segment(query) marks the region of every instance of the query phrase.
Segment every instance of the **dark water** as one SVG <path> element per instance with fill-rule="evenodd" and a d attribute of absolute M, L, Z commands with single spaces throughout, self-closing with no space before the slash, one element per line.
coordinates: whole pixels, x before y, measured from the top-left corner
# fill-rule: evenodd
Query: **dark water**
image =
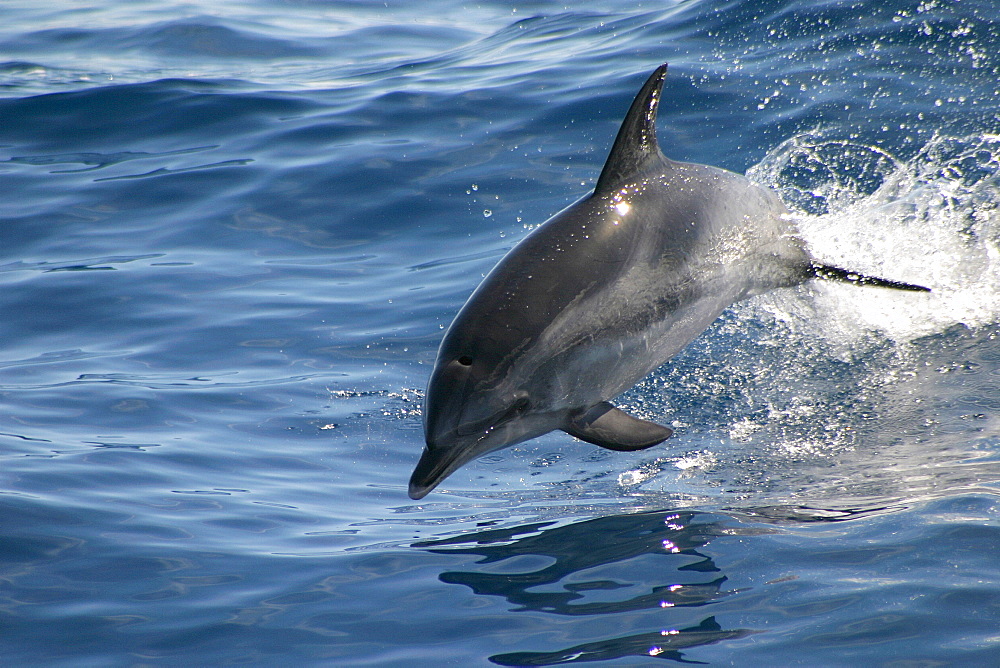
<path fill-rule="evenodd" d="M 274 665 L 544 665 L 601 661 L 609 665 L 851 665 L 1000 665 L 1000 82 L 1000 11 L 988 0 L 589 2 L 420 2 L 40 3 L 21 0 L 0 6 L 0 342 L 0 657 L 15 666 Z M 517 238 L 592 187 L 625 109 L 649 70 L 670 61 L 659 125 L 666 154 L 744 172 L 780 190 L 817 257 L 864 271 L 931 286 L 929 296 L 815 283 L 736 306 L 680 356 L 620 400 L 639 414 L 674 425 L 676 436 L 652 452 L 610 454 L 556 433 L 469 464 L 419 504 L 407 499 L 404 486 L 421 447 L 420 400 L 442 330 L 481 277 Z"/>

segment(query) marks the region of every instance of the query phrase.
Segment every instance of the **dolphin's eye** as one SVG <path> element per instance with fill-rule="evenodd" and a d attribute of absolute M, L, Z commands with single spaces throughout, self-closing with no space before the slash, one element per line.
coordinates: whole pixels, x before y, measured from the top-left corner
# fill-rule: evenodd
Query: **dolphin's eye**
<path fill-rule="evenodd" d="M 528 409 L 530 403 L 528 397 L 521 397 L 514 403 L 512 407 L 512 411 L 520 413 Z"/>
<path fill-rule="evenodd" d="M 460 365 L 468 367 L 472 365 L 473 361 L 472 357 L 466 355 L 458 357 L 457 361 Z"/>

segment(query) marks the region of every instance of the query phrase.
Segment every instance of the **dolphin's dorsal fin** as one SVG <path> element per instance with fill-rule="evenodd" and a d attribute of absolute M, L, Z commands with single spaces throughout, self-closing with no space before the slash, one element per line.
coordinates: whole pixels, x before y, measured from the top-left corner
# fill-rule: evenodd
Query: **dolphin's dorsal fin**
<path fill-rule="evenodd" d="M 668 68 L 665 62 L 651 74 L 634 100 L 620 128 L 613 146 L 596 185 L 595 193 L 615 188 L 623 180 L 636 172 L 650 157 L 661 157 L 656 138 L 655 123 L 663 82 Z"/>
<path fill-rule="evenodd" d="M 601 402 L 570 418 L 562 429 L 573 436 L 598 446 L 617 451 L 631 451 L 640 450 L 654 446 L 670 437 L 673 433 L 671 429 L 630 415 L 606 402 Z"/>

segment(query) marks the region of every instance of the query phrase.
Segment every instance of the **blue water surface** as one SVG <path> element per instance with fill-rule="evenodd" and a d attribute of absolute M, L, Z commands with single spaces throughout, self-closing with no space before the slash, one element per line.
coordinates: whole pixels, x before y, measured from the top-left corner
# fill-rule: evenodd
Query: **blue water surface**
<path fill-rule="evenodd" d="M 14 0 L 0 9 L 0 657 L 11 666 L 535 666 L 592 662 L 614 665 L 1000 666 L 1000 12 L 990 0 L 732 0 L 525 2 L 272 0 L 90 3 Z M 674 427 L 675 437 L 649 452 L 609 453 L 556 432 L 470 463 L 419 503 L 406 497 L 406 482 L 422 447 L 421 400 L 442 331 L 486 271 L 527 231 L 592 188 L 625 111 L 650 70 L 670 62 L 658 127 L 665 154 L 743 172 L 780 192 L 817 258 L 933 289 L 926 295 L 812 282 L 736 305 L 680 355 L 618 400 L 630 411 Z"/>

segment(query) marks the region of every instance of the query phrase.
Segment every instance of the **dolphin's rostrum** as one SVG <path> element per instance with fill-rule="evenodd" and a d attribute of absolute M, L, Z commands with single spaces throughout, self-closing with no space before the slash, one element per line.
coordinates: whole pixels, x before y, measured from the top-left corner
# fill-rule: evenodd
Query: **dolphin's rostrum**
<path fill-rule="evenodd" d="M 668 160 L 657 146 L 655 120 L 666 68 L 664 64 L 650 76 L 631 105 L 593 192 L 536 228 L 504 257 L 473 293 L 444 336 L 427 390 L 423 412 L 426 447 L 409 483 L 409 496 L 419 500 L 464 463 L 487 453 L 560 429 L 580 439 L 612 450 L 633 451 L 657 445 L 673 434 L 669 428 L 628 415 L 608 402 L 684 348 L 734 302 L 775 288 L 793 286 L 814 276 L 910 290 L 927 288 L 862 275 L 818 263 L 809 256 L 778 197 L 740 175 L 718 168 Z"/>

